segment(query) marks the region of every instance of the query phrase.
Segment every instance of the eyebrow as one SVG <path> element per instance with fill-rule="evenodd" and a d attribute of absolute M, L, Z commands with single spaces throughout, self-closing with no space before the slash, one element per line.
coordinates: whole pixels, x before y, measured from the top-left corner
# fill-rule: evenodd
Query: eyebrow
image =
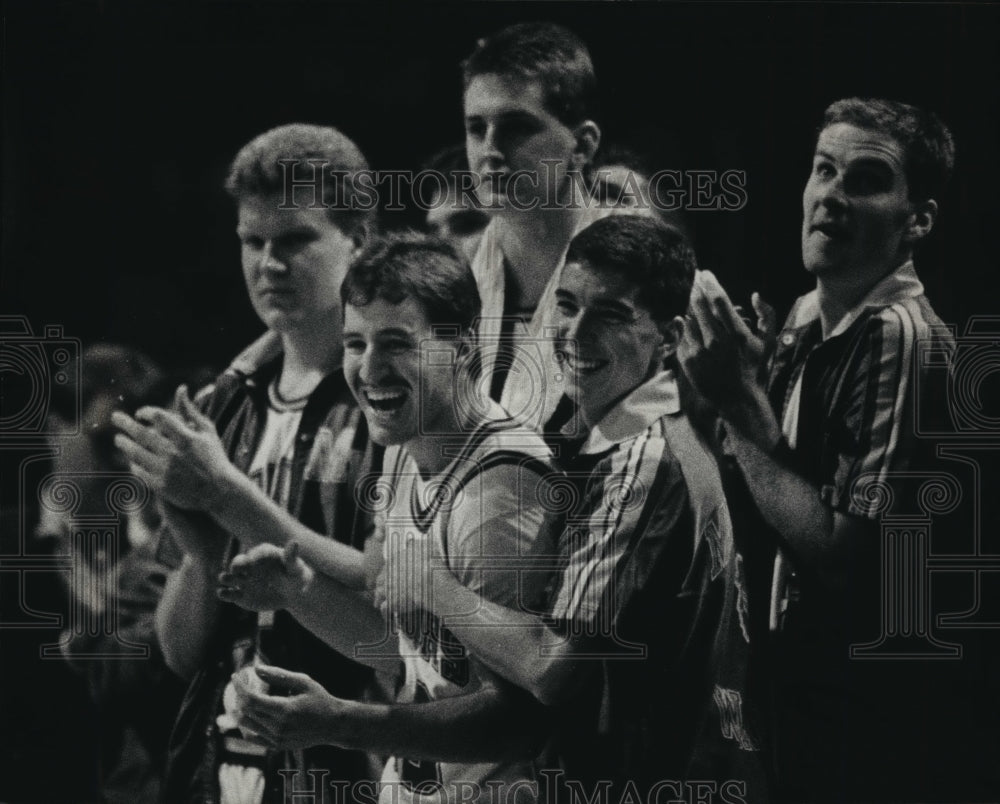
<path fill-rule="evenodd" d="M 878 167 L 886 169 L 891 172 L 893 169 L 893 162 L 887 157 L 871 155 L 856 158 L 849 163 L 852 165 Z M 835 157 L 828 152 L 817 150 L 814 155 L 814 159 L 821 158 L 830 161 L 837 161 Z"/>
<path fill-rule="evenodd" d="M 611 299 L 599 300 L 594 301 L 593 307 L 597 309 L 609 310 L 626 314 L 633 317 L 637 316 L 637 310 L 630 306 L 616 300 Z"/>
<path fill-rule="evenodd" d="M 540 116 L 528 110 L 522 109 L 504 110 L 494 116 L 501 121 L 508 120 L 516 120 L 520 119 L 527 120 L 540 120 Z M 467 122 L 484 120 L 486 116 L 481 114 L 471 114 L 463 116 Z"/>
<path fill-rule="evenodd" d="M 380 330 L 376 333 L 376 337 L 401 337 L 409 339 L 414 339 L 414 334 L 408 330 L 398 327 L 392 327 Z"/>
<path fill-rule="evenodd" d="M 634 317 L 638 315 L 638 310 L 622 302 L 612 299 L 598 299 L 592 303 L 591 307 L 600 310 L 608 310 L 625 314 Z M 575 295 L 561 288 L 557 288 L 555 292 L 556 297 L 562 299 L 576 301 Z"/>

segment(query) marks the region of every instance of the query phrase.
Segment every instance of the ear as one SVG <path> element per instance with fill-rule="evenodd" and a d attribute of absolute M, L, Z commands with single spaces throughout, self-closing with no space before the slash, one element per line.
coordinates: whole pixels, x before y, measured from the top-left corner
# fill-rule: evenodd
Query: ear
<path fill-rule="evenodd" d="M 672 320 L 658 325 L 662 340 L 657 349 L 658 358 L 661 363 L 675 354 L 680 341 L 683 336 L 684 326 L 684 320 L 682 316 L 675 316 Z"/>
<path fill-rule="evenodd" d="M 572 131 L 576 141 L 573 153 L 573 160 L 576 167 L 581 169 L 593 161 L 601 140 L 601 130 L 593 120 L 585 120 L 573 127 Z"/>
<path fill-rule="evenodd" d="M 351 233 L 351 238 L 353 245 L 352 257 L 357 256 L 368 241 L 374 234 L 373 224 L 363 221 L 356 224 Z"/>
<path fill-rule="evenodd" d="M 928 199 L 915 205 L 909 216 L 903 238 L 905 242 L 912 246 L 927 236 L 932 229 L 937 216 L 938 210 L 937 202 L 932 199 Z"/>

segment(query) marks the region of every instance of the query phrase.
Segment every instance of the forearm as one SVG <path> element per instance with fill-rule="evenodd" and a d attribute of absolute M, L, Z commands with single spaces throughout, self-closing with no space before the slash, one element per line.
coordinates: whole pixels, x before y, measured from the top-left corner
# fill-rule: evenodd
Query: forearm
<path fill-rule="evenodd" d="M 368 594 L 348 588 L 320 572 L 316 572 L 307 588 L 290 600 L 287 610 L 306 628 L 343 656 L 381 671 L 392 672 L 398 665 L 398 637 L 390 632 L 386 621 L 376 608 Z M 358 650 L 363 646 L 370 646 L 368 651 Z"/>
<path fill-rule="evenodd" d="M 310 530 L 264 494 L 251 479 L 234 469 L 227 478 L 226 494 L 219 495 L 218 502 L 209 513 L 220 526 L 237 537 L 246 547 L 267 542 L 283 548 L 290 540 L 299 544 L 299 553 L 312 567 L 348 588 L 360 590 L 364 588 L 363 554 L 358 550 Z"/>
<path fill-rule="evenodd" d="M 534 758 L 544 738 L 546 715 L 544 709 L 522 690 L 498 688 L 490 684 L 473 693 L 424 703 L 379 705 L 348 702 L 331 735 L 334 743 L 343 747 L 383 754 L 449 762 L 471 762 Z"/>
<path fill-rule="evenodd" d="M 464 586 L 448 572 L 435 572 L 434 577 L 434 593 L 430 602 L 432 608 L 442 619 L 447 628 L 482 662 L 505 679 L 530 692 L 541 702 L 552 705 L 563 701 L 577 689 L 577 683 L 586 672 L 584 661 L 576 656 L 575 646 L 569 637 L 560 635 L 539 617 L 528 612 L 510 609 L 487 600 Z"/>
<path fill-rule="evenodd" d="M 216 577 L 222 564 L 186 555 L 180 567 L 168 576 L 163 594 L 155 614 L 155 629 L 166 664 L 172 672 L 184 679 L 190 679 L 203 664 L 219 619 L 220 604 L 215 595 Z"/>
<path fill-rule="evenodd" d="M 819 489 L 757 445 L 737 432 L 729 435 L 728 444 L 740 467 L 761 515 L 779 536 L 780 541 L 795 563 L 823 579 L 833 588 L 842 588 L 850 564 L 852 529 L 846 517 L 837 514 L 821 500 Z"/>

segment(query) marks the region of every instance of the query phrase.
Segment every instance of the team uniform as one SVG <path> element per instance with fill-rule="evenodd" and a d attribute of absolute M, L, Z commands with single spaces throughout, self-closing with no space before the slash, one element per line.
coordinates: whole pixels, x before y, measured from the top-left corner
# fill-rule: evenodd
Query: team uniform
<path fill-rule="evenodd" d="M 506 294 L 506 258 L 501 249 L 499 235 L 504 224 L 501 218 L 493 218 L 484 230 L 471 263 L 482 303 L 480 323 L 477 328 L 483 369 L 481 375 L 490 381 L 489 396 L 499 402 L 502 407 L 538 433 L 551 421 L 561 428 L 572 416 L 572 407 L 567 406 L 562 372 L 554 351 L 554 327 L 551 318 L 563 265 L 562 259 L 547 284 L 535 309 L 528 312 L 512 309 Z M 595 201 L 581 211 L 573 236 L 609 213 L 610 209 L 597 206 Z"/>
<path fill-rule="evenodd" d="M 850 646 L 868 643 L 879 636 L 884 609 L 880 573 L 881 515 L 917 512 L 914 485 L 926 478 L 898 474 L 941 470 L 932 441 L 917 438 L 916 416 L 946 416 L 944 386 L 936 385 L 926 362 L 915 359 L 920 345 L 947 361 L 955 346 L 952 335 L 932 310 L 910 261 L 882 280 L 824 339 L 815 291 L 796 301 L 778 338 L 768 387 L 773 407 L 779 412 L 786 446 L 783 459 L 819 489 L 821 499 L 830 509 L 871 523 L 864 542 L 851 557 L 849 592 L 836 596 L 790 554 L 779 553 L 775 565 L 771 618 L 774 640 L 773 670 L 776 686 L 775 755 L 779 787 L 788 800 L 851 800 L 868 801 L 952 798 L 969 782 L 970 772 L 961 770 L 981 747 L 963 748 L 966 724 L 976 722 L 974 701 L 963 699 L 962 663 L 850 659 Z M 871 491 L 887 487 L 891 495 Z"/>
<path fill-rule="evenodd" d="M 424 479 L 405 447 L 389 447 L 386 451 L 382 484 L 389 487 L 387 509 L 377 517 L 385 538 L 385 577 L 388 591 L 403 569 L 393 556 L 406 539 L 418 536 L 434 540 L 445 557 L 448 571 L 483 598 L 508 607 L 541 601 L 547 574 L 523 569 L 541 554 L 554 553 L 554 539 L 539 498 L 553 471 L 547 448 L 538 436 L 515 422 L 493 402 L 489 420 L 451 448 L 454 459 L 440 474 Z M 478 763 L 412 761 L 404 757 L 391 757 L 386 764 L 380 797 L 383 804 L 439 803 L 447 798 L 496 804 L 528 804 L 537 798 L 536 770 L 532 761 L 505 761 Z M 474 692 L 482 682 L 483 669 L 438 617 L 419 605 L 388 613 L 397 634 L 405 675 L 395 700 L 399 703 L 420 703 Z"/>
<path fill-rule="evenodd" d="M 283 611 L 258 614 L 220 602 L 220 619 L 209 653 L 191 683 L 173 731 L 164 800 L 250 804 L 290 801 L 295 792 L 314 789 L 318 777 L 350 782 L 368 778 L 366 755 L 327 746 L 295 751 L 269 751 L 243 738 L 235 725 L 230 675 L 248 664 L 267 663 L 310 675 L 336 696 L 352 699 L 362 698 L 371 680 L 371 672 L 334 652 Z M 379 452 L 367 439 L 367 426 L 339 369 L 327 375 L 305 400 L 284 402 L 275 392 L 282 359 L 279 337 L 270 332 L 239 356 L 217 382 L 204 404 L 207 415 L 215 422 L 231 462 L 256 481 L 265 492 L 311 529 L 361 549 L 371 528 L 354 501 L 357 481 L 377 469 Z M 232 556 L 241 548 L 234 537 L 226 554 Z M 172 545 L 167 538 L 160 554 L 169 555 Z M 316 770 L 318 774 L 289 773 Z"/>
<path fill-rule="evenodd" d="M 765 801 L 767 796 L 746 690 L 747 614 L 740 556 L 734 549 L 730 517 L 715 461 L 681 411 L 673 372 L 663 371 L 631 392 L 592 428 L 576 455 L 564 465 L 578 492 L 559 547 L 566 563 L 552 597 L 551 618 L 562 631 L 577 637 L 600 664 L 582 698 L 575 699 L 567 709 L 557 743 L 568 780 L 583 784 L 588 793 L 605 780 L 637 787 L 636 800 L 685 796 L 684 781 L 701 779 L 726 800 Z"/>

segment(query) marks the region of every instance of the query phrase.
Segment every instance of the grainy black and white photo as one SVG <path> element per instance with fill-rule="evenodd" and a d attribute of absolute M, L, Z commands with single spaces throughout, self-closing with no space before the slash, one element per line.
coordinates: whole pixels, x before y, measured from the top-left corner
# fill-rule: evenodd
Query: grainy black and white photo
<path fill-rule="evenodd" d="M 944 804 L 1000 801 L 1000 250 L 998 242 L 1000 7 L 992 3 L 366 2 L 7 0 L 2 5 L 3 200 L 0 330 L 0 802 L 14 804 Z"/>

